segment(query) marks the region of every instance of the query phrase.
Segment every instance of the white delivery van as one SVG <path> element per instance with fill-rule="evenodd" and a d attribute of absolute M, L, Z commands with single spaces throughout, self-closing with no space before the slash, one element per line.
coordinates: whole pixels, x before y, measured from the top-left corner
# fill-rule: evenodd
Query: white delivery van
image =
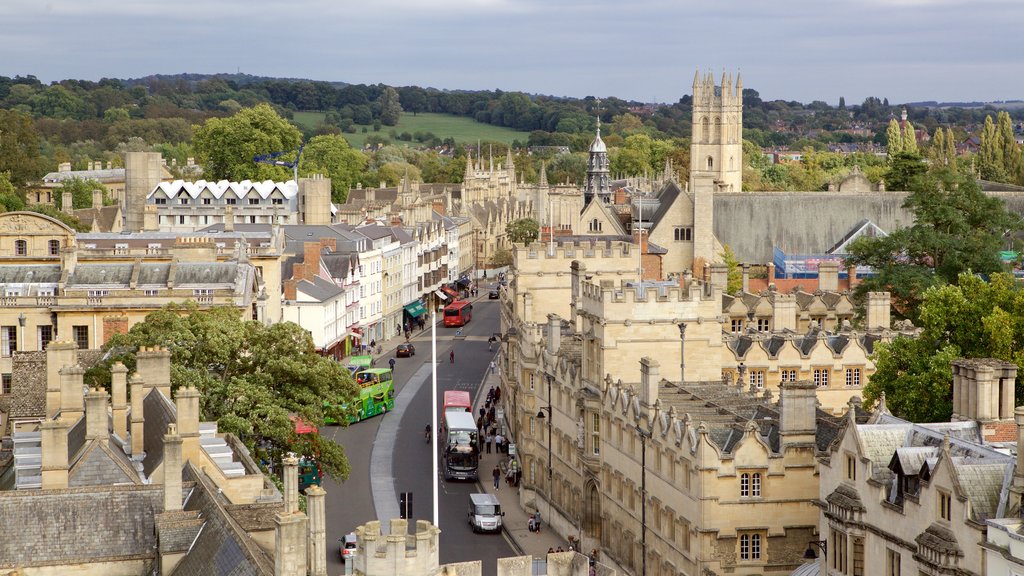
<path fill-rule="evenodd" d="M 470 494 L 470 502 L 468 514 L 468 521 L 474 532 L 499 532 L 501 529 L 503 512 L 501 511 L 499 502 L 495 495 L 483 493 Z"/>

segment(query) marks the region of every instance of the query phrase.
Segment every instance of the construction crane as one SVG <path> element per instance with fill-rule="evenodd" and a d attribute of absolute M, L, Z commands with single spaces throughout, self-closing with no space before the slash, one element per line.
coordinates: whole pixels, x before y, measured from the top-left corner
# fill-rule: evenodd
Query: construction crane
<path fill-rule="evenodd" d="M 261 155 L 254 156 L 253 161 L 257 163 L 264 163 L 276 166 L 281 166 L 293 169 L 294 180 L 298 185 L 298 180 L 297 171 L 302 152 L 304 147 L 304 143 L 298 148 L 295 161 L 278 160 L 277 158 L 296 151 L 290 150 Z"/>

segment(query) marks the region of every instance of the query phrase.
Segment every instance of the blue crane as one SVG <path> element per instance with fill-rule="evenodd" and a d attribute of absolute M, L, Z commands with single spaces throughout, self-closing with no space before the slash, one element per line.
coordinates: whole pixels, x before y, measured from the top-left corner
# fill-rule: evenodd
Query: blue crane
<path fill-rule="evenodd" d="M 293 169 L 294 181 L 298 184 L 297 170 L 304 146 L 304 142 L 298 149 L 294 161 L 278 160 L 279 157 L 286 154 L 290 154 L 295 151 L 290 150 L 261 155 L 254 156 L 253 161 L 257 163 L 264 163 L 276 166 L 281 166 Z"/>

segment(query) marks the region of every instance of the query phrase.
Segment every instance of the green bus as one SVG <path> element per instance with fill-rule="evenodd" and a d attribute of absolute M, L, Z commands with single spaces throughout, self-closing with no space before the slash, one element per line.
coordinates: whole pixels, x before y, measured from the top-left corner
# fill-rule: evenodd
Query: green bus
<path fill-rule="evenodd" d="M 392 371 L 388 368 L 370 368 L 356 372 L 355 377 L 356 382 L 360 387 L 360 392 L 355 414 L 349 417 L 349 423 L 354 423 L 386 412 L 394 408 L 394 387 Z M 335 419 L 328 417 L 324 421 L 329 424 L 337 424 Z M 342 404 L 341 407 L 347 407 L 347 404 Z"/>
<path fill-rule="evenodd" d="M 359 355 L 350 357 L 346 366 L 350 373 L 354 375 L 361 370 L 372 368 L 374 364 L 374 360 L 371 355 Z"/>

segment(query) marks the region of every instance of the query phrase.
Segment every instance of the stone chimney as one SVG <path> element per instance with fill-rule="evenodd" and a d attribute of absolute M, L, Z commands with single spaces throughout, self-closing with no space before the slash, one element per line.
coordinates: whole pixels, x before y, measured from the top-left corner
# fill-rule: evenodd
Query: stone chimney
<path fill-rule="evenodd" d="M 306 489 L 307 507 L 309 522 L 308 549 L 308 557 L 309 563 L 308 570 L 309 576 L 328 576 L 326 560 L 328 552 L 326 545 L 326 528 L 325 499 L 326 491 L 318 485 L 312 485 Z"/>
<path fill-rule="evenodd" d="M 578 305 L 581 295 L 581 283 L 585 280 L 586 270 L 585 264 L 577 260 L 571 261 L 571 281 L 570 322 L 577 332 L 581 329 L 578 314 Z"/>
<path fill-rule="evenodd" d="M 93 388 L 85 395 L 86 411 L 86 436 L 87 440 L 95 440 L 104 439 L 109 437 L 107 403 L 108 395 L 105 390 L 97 388 Z"/>
<path fill-rule="evenodd" d="M 891 303 L 889 292 L 870 292 L 867 294 L 866 311 L 866 329 L 873 330 L 889 329 L 891 325 L 890 309 Z"/>
<path fill-rule="evenodd" d="M 72 422 L 64 418 L 54 420 L 46 420 L 39 425 L 41 436 L 41 486 L 43 490 L 56 489 L 65 489 L 69 485 L 68 431 Z"/>
<path fill-rule="evenodd" d="M 77 266 L 77 249 L 75 245 L 71 244 L 63 248 L 62 253 L 62 265 L 63 271 L 70 275 L 70 274 L 74 274 Z"/>
<path fill-rule="evenodd" d="M 284 280 L 283 287 L 283 296 L 284 300 L 289 301 L 295 301 L 297 298 L 297 285 L 300 280 L 294 279 Z"/>
<path fill-rule="evenodd" d="M 175 395 L 177 432 L 182 441 L 182 456 L 187 461 L 191 460 L 198 464 L 200 445 L 200 433 L 199 429 L 200 419 L 200 392 L 193 386 L 178 388 Z"/>
<path fill-rule="evenodd" d="M 224 213 L 224 232 L 234 232 L 234 221 L 233 206 L 226 206 Z"/>
<path fill-rule="evenodd" d="M 183 464 L 182 457 L 182 439 L 177 433 L 175 423 L 170 423 L 163 438 L 164 446 L 163 460 L 164 504 L 164 512 L 182 511 L 182 468 Z"/>
<path fill-rule="evenodd" d="M 856 286 L 859 283 L 857 277 L 857 270 L 856 266 L 847 266 L 848 284 L 848 288 L 852 291 Z"/>
<path fill-rule="evenodd" d="M 814 383 L 809 381 L 799 381 L 797 382 L 787 382 L 780 384 L 780 434 L 783 438 L 783 443 L 789 443 L 786 441 L 807 441 L 808 436 L 813 441 L 816 430 L 816 410 L 817 402 L 816 389 Z"/>
<path fill-rule="evenodd" d="M 63 162 L 58 165 L 58 172 L 69 172 L 72 170 L 72 166 L 71 162 Z"/>
<path fill-rule="evenodd" d="M 274 572 L 275 576 L 306 576 L 308 551 L 307 544 L 308 531 L 306 515 L 298 510 L 298 476 L 297 472 L 298 460 L 293 453 L 283 458 L 284 510 L 275 516 L 276 531 L 275 535 Z"/>
<path fill-rule="evenodd" d="M 791 294 L 773 293 L 773 314 L 774 330 L 778 331 L 785 330 L 796 331 L 797 317 L 797 310 L 795 296 Z"/>
<path fill-rule="evenodd" d="M 60 414 L 73 423 L 84 415 L 84 397 L 83 393 L 84 383 L 84 369 L 76 365 L 66 366 L 60 370 L 61 393 L 60 400 Z"/>
<path fill-rule="evenodd" d="M 73 215 L 74 210 L 73 201 L 73 194 L 66 191 L 62 193 L 62 212 L 69 215 Z"/>
<path fill-rule="evenodd" d="M 144 394 L 143 381 L 138 373 L 133 373 L 129 379 L 131 391 L 131 455 L 135 458 L 140 458 L 144 456 L 144 411 L 143 406 Z"/>
<path fill-rule="evenodd" d="M 653 407 L 658 398 L 658 388 L 660 381 L 659 368 L 660 364 L 654 359 L 648 357 L 644 357 L 640 359 L 641 371 L 640 399 L 641 405 L 647 408 Z"/>
<path fill-rule="evenodd" d="M 714 263 L 710 265 L 710 282 L 713 287 L 722 290 L 723 292 L 727 292 L 728 286 L 728 266 L 722 263 Z"/>
<path fill-rule="evenodd" d="M 137 353 L 137 371 L 147 388 L 158 388 L 167 399 L 171 399 L 170 364 L 170 351 L 158 346 L 150 348 L 144 347 Z"/>
<path fill-rule="evenodd" d="M 148 204 L 143 208 L 143 231 L 148 231 L 150 232 L 159 230 L 159 218 L 157 206 Z"/>
<path fill-rule="evenodd" d="M 98 209 L 103 207 L 103 190 L 92 190 L 92 208 Z"/>
<path fill-rule="evenodd" d="M 742 291 L 745 293 L 749 293 L 749 273 L 750 265 L 745 262 L 742 266 Z"/>
<path fill-rule="evenodd" d="M 60 372 L 63 367 L 77 364 L 77 347 L 75 343 L 67 340 L 54 340 L 49 343 L 46 350 L 46 418 L 53 418 L 61 408 L 61 377 Z"/>
<path fill-rule="evenodd" d="M 774 263 L 769 263 L 767 266 L 767 280 L 769 285 L 773 284 L 776 278 L 776 269 Z"/>
<path fill-rule="evenodd" d="M 839 263 L 835 261 L 823 261 L 819 263 L 819 276 L 818 289 L 824 292 L 837 292 L 839 288 L 838 281 L 839 267 Z"/>
<path fill-rule="evenodd" d="M 128 427 L 127 416 L 128 412 L 127 389 L 127 369 L 121 362 L 117 362 L 111 368 L 112 415 L 113 425 L 113 433 L 123 440 L 128 440 Z"/>
<path fill-rule="evenodd" d="M 1017 369 L 1016 364 L 991 358 L 959 359 L 952 362 L 953 382 L 953 415 L 954 419 L 979 421 L 982 425 L 983 439 L 987 431 L 984 423 L 1000 420 L 1007 421 L 1014 417 L 1014 392 Z"/>
<path fill-rule="evenodd" d="M 546 351 L 552 355 L 557 354 L 561 344 L 561 318 L 556 314 L 548 314 L 547 317 L 548 321 L 547 334 L 547 344 Z"/>

